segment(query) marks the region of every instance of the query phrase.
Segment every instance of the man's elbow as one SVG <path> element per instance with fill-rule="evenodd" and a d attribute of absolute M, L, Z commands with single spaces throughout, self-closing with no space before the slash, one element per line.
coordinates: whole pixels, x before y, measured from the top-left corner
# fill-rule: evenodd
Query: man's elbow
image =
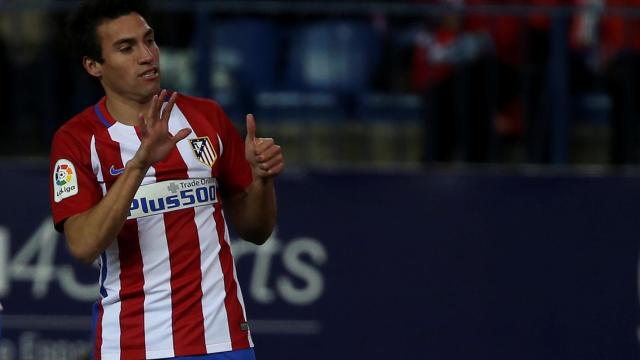
<path fill-rule="evenodd" d="M 242 239 L 243 239 L 256 245 L 262 245 L 271 237 L 272 231 L 274 229 L 271 229 L 267 231 L 266 230 L 258 231 L 246 232 L 243 234 L 241 234 Z"/>
<path fill-rule="evenodd" d="M 95 261 L 99 254 L 99 251 L 93 246 L 91 246 L 92 241 L 86 241 L 92 236 L 86 233 L 79 233 L 76 231 L 72 231 L 67 227 L 65 227 L 65 233 L 67 248 L 71 256 L 80 262 L 89 264 Z"/>
<path fill-rule="evenodd" d="M 250 221 L 234 221 L 233 224 L 239 236 L 243 239 L 257 245 L 262 245 L 269 239 L 276 226 L 276 216 L 269 216 L 271 217 Z"/>
<path fill-rule="evenodd" d="M 267 242 L 271 236 L 274 228 L 273 226 L 266 226 L 262 228 L 244 229 L 236 229 L 241 238 L 253 244 L 261 245 Z"/>
<path fill-rule="evenodd" d="M 74 245 L 70 242 L 67 242 L 69 252 L 72 257 L 81 262 L 86 264 L 90 264 L 94 262 L 99 255 L 94 251 L 85 246 Z"/>
<path fill-rule="evenodd" d="M 69 252 L 72 257 L 81 262 L 89 264 L 94 262 L 102 250 L 99 248 L 99 244 L 103 242 L 98 232 L 87 230 L 92 228 L 82 221 L 83 218 L 79 215 L 77 215 L 66 220 L 64 224 L 64 235 L 65 233 L 67 247 Z"/>

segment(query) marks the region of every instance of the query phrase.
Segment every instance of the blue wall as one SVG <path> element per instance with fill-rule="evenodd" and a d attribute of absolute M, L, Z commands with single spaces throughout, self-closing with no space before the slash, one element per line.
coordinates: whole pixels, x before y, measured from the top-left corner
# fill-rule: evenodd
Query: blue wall
<path fill-rule="evenodd" d="M 634 359 L 639 357 L 637 331 L 639 325 L 637 220 L 638 178 L 621 176 L 534 176 L 449 172 L 386 174 L 354 172 L 289 174 L 278 181 L 280 220 L 276 235 L 262 248 L 238 241 L 233 244 L 259 359 L 577 359 Z M 0 346 L 0 359 L 74 359 L 90 342 L 89 312 L 97 271 L 75 263 L 67 255 L 62 237 L 53 232 L 49 219 L 47 166 L 22 166 L 4 162 L 0 168 L 0 189 L 4 190 L 0 227 L 0 300 L 5 307 L 3 337 Z"/>

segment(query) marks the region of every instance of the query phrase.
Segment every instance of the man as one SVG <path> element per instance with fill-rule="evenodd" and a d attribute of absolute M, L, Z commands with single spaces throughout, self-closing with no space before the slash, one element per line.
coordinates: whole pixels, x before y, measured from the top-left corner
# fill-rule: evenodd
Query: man
<path fill-rule="evenodd" d="M 211 101 L 160 90 L 159 50 L 152 29 L 146 22 L 148 10 L 143 1 L 109 0 L 89 0 L 82 3 L 70 20 L 70 33 L 81 51 L 84 70 L 99 80 L 105 92 L 104 98 L 63 125 L 54 136 L 51 154 L 51 201 L 56 229 L 65 233 L 70 253 L 80 261 L 90 262 L 98 259 L 101 269 L 95 352 L 95 359 L 160 359 L 187 356 L 191 359 L 254 359 L 251 338 L 229 244 L 227 217 L 242 238 L 258 244 L 264 243 L 274 228 L 276 216 L 276 201 L 273 180 L 284 168 L 281 150 L 272 139 L 257 138 L 254 116 L 246 115 L 247 135 L 244 143 L 219 106 Z"/>

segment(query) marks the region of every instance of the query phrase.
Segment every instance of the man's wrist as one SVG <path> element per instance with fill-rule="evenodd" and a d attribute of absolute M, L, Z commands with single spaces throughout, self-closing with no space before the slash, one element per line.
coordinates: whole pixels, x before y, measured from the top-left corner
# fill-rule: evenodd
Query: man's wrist
<path fill-rule="evenodd" d="M 254 175 L 253 180 L 253 184 L 256 186 L 262 187 L 266 187 L 273 186 L 274 182 L 274 178 L 272 177 L 265 177 Z"/>
<path fill-rule="evenodd" d="M 130 159 L 125 166 L 126 169 L 134 170 L 143 172 L 144 174 L 148 170 L 150 166 L 148 165 L 143 164 L 138 160 L 134 158 Z"/>

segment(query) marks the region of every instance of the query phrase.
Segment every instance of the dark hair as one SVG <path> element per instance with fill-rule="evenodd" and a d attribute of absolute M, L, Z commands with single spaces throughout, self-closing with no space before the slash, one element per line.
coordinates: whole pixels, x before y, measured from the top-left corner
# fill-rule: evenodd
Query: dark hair
<path fill-rule="evenodd" d="M 86 56 L 97 61 L 102 62 L 103 60 L 100 41 L 98 37 L 97 30 L 99 25 L 108 20 L 112 20 L 131 13 L 136 12 L 148 21 L 150 10 L 145 0 L 84 0 L 79 6 L 69 17 L 67 21 L 67 36 L 72 49 L 81 57 Z"/>

